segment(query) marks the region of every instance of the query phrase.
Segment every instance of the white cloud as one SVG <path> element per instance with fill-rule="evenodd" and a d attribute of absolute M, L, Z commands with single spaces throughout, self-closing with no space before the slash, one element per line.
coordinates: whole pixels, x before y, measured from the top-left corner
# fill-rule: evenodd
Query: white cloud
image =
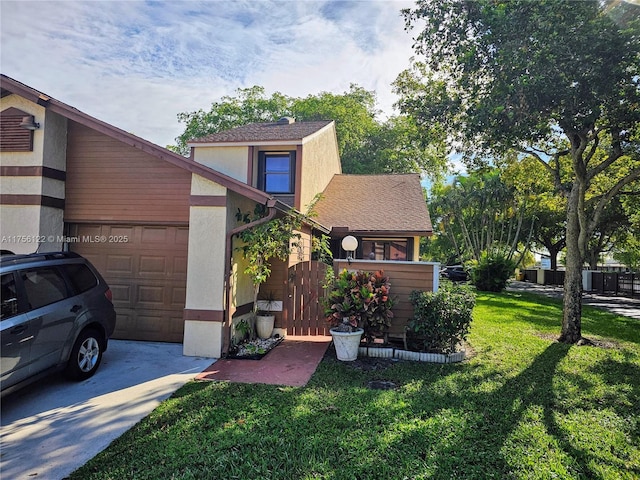
<path fill-rule="evenodd" d="M 304 96 L 324 91 L 339 93 L 346 91 L 352 82 L 377 92 L 380 109 L 389 114 L 395 100 L 390 85 L 400 71 L 407 67 L 411 53 L 411 36 L 404 31 L 400 9 L 413 3 L 405 1 L 273 1 L 269 0 L 144 2 L 140 1 L 21 1 L 3 0 L 0 4 L 2 50 L 0 60 L 1 72 L 100 119 L 164 146 L 173 142 L 183 129 L 175 116 L 181 112 L 206 109 L 223 95 L 232 95 L 237 88 L 257 85 L 292 96 Z"/>

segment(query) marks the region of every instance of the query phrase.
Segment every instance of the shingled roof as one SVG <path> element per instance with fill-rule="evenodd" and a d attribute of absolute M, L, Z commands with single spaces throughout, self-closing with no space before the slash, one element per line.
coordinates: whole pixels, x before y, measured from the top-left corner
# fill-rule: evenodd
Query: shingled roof
<path fill-rule="evenodd" d="M 323 197 L 316 205 L 317 221 L 326 227 L 336 229 L 347 228 L 349 232 L 363 234 L 376 234 L 428 236 L 432 234 L 432 225 L 420 182 L 420 177 L 416 174 L 399 174 L 395 175 L 335 175 L 323 193 Z"/>
<path fill-rule="evenodd" d="M 331 121 L 293 122 L 292 123 L 284 122 L 280 122 L 258 123 L 254 123 L 215 133 L 189 141 L 188 144 L 209 144 L 232 143 L 236 144 L 247 143 L 259 144 L 265 142 L 299 142 L 308 137 L 318 132 L 333 122 Z"/>

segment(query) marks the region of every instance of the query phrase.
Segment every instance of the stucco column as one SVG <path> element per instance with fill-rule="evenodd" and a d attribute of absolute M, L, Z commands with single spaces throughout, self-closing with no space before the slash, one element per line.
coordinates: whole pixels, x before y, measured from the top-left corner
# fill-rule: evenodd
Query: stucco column
<path fill-rule="evenodd" d="M 190 213 L 186 300 L 184 314 L 184 336 L 183 355 L 220 358 L 222 350 L 222 328 L 224 320 L 225 250 L 227 214 L 226 199 L 226 188 L 194 175 L 192 181 L 192 191 Z"/>

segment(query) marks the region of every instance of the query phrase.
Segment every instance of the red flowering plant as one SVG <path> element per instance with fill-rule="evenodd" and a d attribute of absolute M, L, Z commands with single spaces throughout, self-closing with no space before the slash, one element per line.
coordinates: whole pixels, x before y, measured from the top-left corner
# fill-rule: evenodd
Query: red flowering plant
<path fill-rule="evenodd" d="M 360 328 L 364 329 L 364 335 L 370 343 L 375 337 L 384 335 L 390 326 L 393 315 L 391 309 L 394 303 L 389 294 L 390 286 L 389 279 L 382 270 L 374 272 L 350 272 L 344 269 L 339 274 L 331 286 L 325 302 L 325 315 L 332 328 L 338 331 L 351 332 Z"/>

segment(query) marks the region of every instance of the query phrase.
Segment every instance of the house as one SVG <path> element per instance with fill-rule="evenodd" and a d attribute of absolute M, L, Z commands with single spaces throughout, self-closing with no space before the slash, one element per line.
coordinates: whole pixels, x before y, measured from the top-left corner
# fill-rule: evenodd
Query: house
<path fill-rule="evenodd" d="M 346 258 L 346 252 L 342 251 L 340 241 L 346 235 L 353 235 L 358 241 L 358 247 L 353 258 L 373 260 L 418 261 L 420 238 L 430 236 L 433 231 L 419 176 L 415 174 L 397 175 L 334 175 L 324 190 L 322 197 L 316 204 L 317 222 L 331 229 L 333 258 Z"/>
<path fill-rule="evenodd" d="M 286 299 L 293 274 L 288 269 L 310 262 L 310 244 L 313 234 L 330 234 L 336 245 L 347 230 L 362 239 L 360 250 L 374 250 L 377 262 L 393 258 L 417 261 L 418 237 L 430 234 L 430 224 L 417 176 L 383 176 L 364 179 L 341 174 L 334 122 L 296 122 L 288 117 L 269 123 L 248 125 L 191 141 L 189 159 L 92 117 L 4 75 L 0 79 L 0 150 L 1 162 L 0 231 L 2 249 L 20 253 L 69 249 L 88 257 L 111 285 L 118 317 L 115 338 L 183 342 L 185 355 L 219 357 L 224 350 L 232 323 L 251 313 L 253 304 L 251 283 L 243 274 L 243 259 L 238 251 L 236 235 L 244 226 L 237 223 L 236 212 L 252 211 L 257 204 L 264 205 L 270 216 L 285 215 L 292 209 L 304 212 L 319 191 L 325 196 L 318 204 L 319 218 L 304 227 L 302 245 L 285 264 L 275 265 L 270 284 Z M 345 188 L 364 193 L 372 188 L 377 189 L 359 209 L 347 211 Z M 277 325 L 284 331 L 295 316 L 286 305 Z M 431 285 L 438 278 L 431 270 Z"/>

